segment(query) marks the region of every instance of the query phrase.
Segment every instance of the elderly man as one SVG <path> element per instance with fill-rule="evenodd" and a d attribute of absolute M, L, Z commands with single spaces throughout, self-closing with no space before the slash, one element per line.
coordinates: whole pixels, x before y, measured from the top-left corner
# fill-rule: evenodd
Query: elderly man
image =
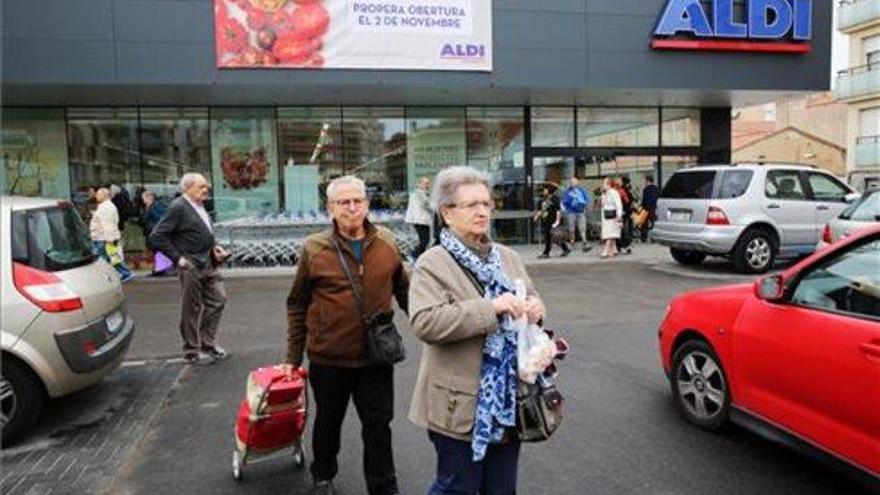
<path fill-rule="evenodd" d="M 229 255 L 215 240 L 211 218 L 203 205 L 211 189 L 202 174 L 188 173 L 183 176 L 180 182 L 181 196 L 173 201 L 160 221 L 154 228 L 149 238 L 151 247 L 164 253 L 178 266 L 182 295 L 180 330 L 183 341 L 183 350 L 186 361 L 192 364 L 203 365 L 227 358 L 229 354 L 217 344 L 217 331 L 226 299 L 226 295 L 222 280 L 217 268 Z"/>
<path fill-rule="evenodd" d="M 400 307 L 406 310 L 409 280 L 393 235 L 388 229 L 372 225 L 368 220 L 369 206 L 364 181 L 348 176 L 333 180 L 327 188 L 328 209 L 333 221 L 333 229 L 307 237 L 287 302 L 288 340 L 286 364 L 289 372 L 302 364 L 304 352 L 308 354 L 310 378 L 316 404 L 312 446 L 314 454 L 311 469 L 316 494 L 335 494 L 332 481 L 338 470 L 337 457 L 340 447 L 340 431 L 351 398 L 362 424 L 363 462 L 368 493 L 372 495 L 398 494 L 392 451 L 392 435 L 390 424 L 393 418 L 393 366 L 375 365 L 365 356 L 363 320 L 360 315 L 358 302 L 341 263 L 346 263 L 358 284 L 366 315 L 392 310 L 392 299 L 396 298 Z"/>
<path fill-rule="evenodd" d="M 95 253 L 103 258 L 115 268 L 123 283 L 133 279 L 134 275 L 124 263 L 121 242 L 121 233 L 119 227 L 119 213 L 111 199 L 112 193 L 108 188 L 101 188 L 96 191 L 95 198 L 98 205 L 90 221 L 90 235 Z"/>

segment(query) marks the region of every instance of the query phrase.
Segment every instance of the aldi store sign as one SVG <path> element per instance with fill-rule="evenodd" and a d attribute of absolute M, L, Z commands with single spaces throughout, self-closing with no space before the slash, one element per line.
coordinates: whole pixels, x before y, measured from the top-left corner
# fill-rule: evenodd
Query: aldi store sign
<path fill-rule="evenodd" d="M 223 68 L 272 68 L 405 70 L 492 71 L 492 2 L 488 0 L 214 0 L 217 67 Z"/>
<path fill-rule="evenodd" d="M 708 2 L 697 0 L 668 0 L 654 33 L 652 48 L 659 50 L 683 50 L 784 53 L 805 53 L 811 50 L 810 40 L 812 36 L 812 0 L 715 0 Z M 735 16 L 735 4 L 744 5 L 745 16 Z"/>

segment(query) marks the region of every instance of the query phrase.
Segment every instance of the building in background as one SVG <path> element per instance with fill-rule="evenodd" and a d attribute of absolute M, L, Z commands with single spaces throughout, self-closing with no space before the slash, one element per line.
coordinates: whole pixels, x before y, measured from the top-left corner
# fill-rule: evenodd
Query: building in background
<path fill-rule="evenodd" d="M 880 0 L 842 0 L 839 6 L 837 29 L 849 37 L 849 67 L 837 75 L 835 94 L 839 100 L 849 106 L 847 125 L 849 130 L 847 167 L 851 182 L 859 188 L 880 185 Z"/>
<path fill-rule="evenodd" d="M 735 162 L 755 161 L 801 163 L 822 168 L 842 177 L 847 174 L 847 129 L 845 125 L 849 110 L 845 104 L 837 102 L 831 93 L 824 92 L 800 96 L 788 96 L 770 103 L 732 110 L 732 155 Z"/>

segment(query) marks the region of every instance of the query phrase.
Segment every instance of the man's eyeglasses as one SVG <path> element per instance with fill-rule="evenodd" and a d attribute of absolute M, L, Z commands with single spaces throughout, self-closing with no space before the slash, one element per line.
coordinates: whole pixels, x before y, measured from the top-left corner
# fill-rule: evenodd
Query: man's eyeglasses
<path fill-rule="evenodd" d="M 349 208 L 352 206 L 359 208 L 363 206 L 366 202 L 366 198 L 351 198 L 349 199 L 337 200 L 333 202 L 340 207 Z"/>
<path fill-rule="evenodd" d="M 494 203 L 490 201 L 473 201 L 469 202 L 449 205 L 449 206 L 455 208 L 459 208 L 470 211 L 473 211 L 481 207 L 491 212 L 495 209 Z"/>

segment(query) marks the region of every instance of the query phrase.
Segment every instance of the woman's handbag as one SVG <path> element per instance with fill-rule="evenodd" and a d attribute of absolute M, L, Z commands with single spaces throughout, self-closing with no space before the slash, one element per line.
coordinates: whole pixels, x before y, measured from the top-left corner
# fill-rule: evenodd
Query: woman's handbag
<path fill-rule="evenodd" d="M 617 210 L 615 209 L 604 209 L 603 212 L 603 218 L 607 220 L 616 219 L 617 217 Z"/>
<path fill-rule="evenodd" d="M 539 442 L 549 439 L 561 424 L 564 418 L 563 408 L 564 400 L 562 395 L 554 385 L 542 386 L 539 381 L 534 384 L 529 384 L 521 380 L 518 385 L 517 396 L 517 409 L 516 428 L 518 439 L 523 442 Z"/>
<path fill-rule="evenodd" d="M 333 238 L 332 243 L 337 253 L 340 264 L 350 284 L 357 303 L 358 311 L 365 329 L 364 344 L 367 357 L 371 363 L 381 365 L 393 365 L 405 360 L 405 350 L 402 339 L 393 322 L 393 312 L 378 312 L 371 315 L 367 315 L 360 285 L 352 274 L 350 269 L 335 238 Z"/>
<path fill-rule="evenodd" d="M 551 243 L 558 245 L 562 245 L 571 242 L 570 236 L 570 232 L 564 226 L 560 225 L 555 227 L 551 228 Z"/>

